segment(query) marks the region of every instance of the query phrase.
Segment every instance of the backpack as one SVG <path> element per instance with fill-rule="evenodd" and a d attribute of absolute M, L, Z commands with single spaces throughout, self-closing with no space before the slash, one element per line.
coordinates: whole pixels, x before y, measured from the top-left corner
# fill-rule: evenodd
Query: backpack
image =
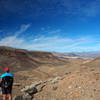
<path fill-rule="evenodd" d="M 13 77 L 7 76 L 5 77 L 3 77 L 1 83 L 1 87 L 3 88 L 7 88 L 12 87 L 13 83 Z"/>

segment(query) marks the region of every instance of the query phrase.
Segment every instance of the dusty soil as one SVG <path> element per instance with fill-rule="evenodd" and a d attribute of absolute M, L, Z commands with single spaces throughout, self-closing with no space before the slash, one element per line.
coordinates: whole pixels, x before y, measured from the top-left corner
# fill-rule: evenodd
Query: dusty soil
<path fill-rule="evenodd" d="M 13 91 L 14 91 L 13 95 L 17 95 L 21 94 L 20 89 L 27 85 L 29 85 L 33 82 L 38 81 L 44 81 L 49 79 L 52 78 L 59 76 L 63 78 L 64 79 L 57 81 L 59 82 L 54 83 L 50 83 L 45 86 L 42 91 L 34 95 L 34 96 L 33 100 L 100 100 L 100 66 L 99 68 L 100 59 L 96 59 L 98 58 L 94 59 L 74 59 L 69 59 L 70 63 L 66 63 L 66 65 L 61 66 L 57 67 L 53 66 L 43 66 L 34 70 L 22 71 L 17 72 L 16 75 L 16 82 L 20 83 L 22 85 L 19 87 L 14 87 Z"/>
<path fill-rule="evenodd" d="M 100 83 L 99 77 L 100 79 L 100 74 L 93 72 L 87 73 L 89 72 L 82 72 L 84 73 L 79 72 L 75 72 L 75 73 L 68 75 L 64 76 L 64 79 L 54 84 L 49 84 L 45 86 L 42 92 L 38 93 L 35 95 L 33 100 L 99 100 L 100 98 L 100 87 L 99 83 Z"/>

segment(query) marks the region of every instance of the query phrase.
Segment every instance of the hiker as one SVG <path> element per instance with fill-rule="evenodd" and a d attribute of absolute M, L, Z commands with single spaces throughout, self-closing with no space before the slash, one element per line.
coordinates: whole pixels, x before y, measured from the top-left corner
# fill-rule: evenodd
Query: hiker
<path fill-rule="evenodd" d="M 8 68 L 4 68 L 5 73 L 0 76 L 0 82 L 1 80 L 0 85 L 2 92 L 3 100 L 7 100 L 7 96 L 8 98 L 8 100 L 12 100 L 12 91 L 13 79 L 14 75 L 10 73 L 10 69 L 7 67 Z"/>

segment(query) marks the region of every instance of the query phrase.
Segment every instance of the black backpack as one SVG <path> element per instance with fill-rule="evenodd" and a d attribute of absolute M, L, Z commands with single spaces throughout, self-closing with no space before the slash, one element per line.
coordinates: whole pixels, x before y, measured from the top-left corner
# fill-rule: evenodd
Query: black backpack
<path fill-rule="evenodd" d="M 5 77 L 3 77 L 1 83 L 1 87 L 3 88 L 7 88 L 12 87 L 13 83 L 13 77 L 7 76 Z"/>

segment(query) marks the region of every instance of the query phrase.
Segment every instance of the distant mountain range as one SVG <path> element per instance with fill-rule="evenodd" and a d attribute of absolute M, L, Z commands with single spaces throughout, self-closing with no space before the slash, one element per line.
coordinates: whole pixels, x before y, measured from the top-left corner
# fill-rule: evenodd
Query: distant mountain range
<path fill-rule="evenodd" d="M 100 57 L 100 51 L 96 52 L 87 52 L 73 53 L 57 53 L 55 52 L 53 53 L 55 56 L 67 58 L 69 57 L 72 58 L 70 57 L 75 58 L 93 58 Z"/>

